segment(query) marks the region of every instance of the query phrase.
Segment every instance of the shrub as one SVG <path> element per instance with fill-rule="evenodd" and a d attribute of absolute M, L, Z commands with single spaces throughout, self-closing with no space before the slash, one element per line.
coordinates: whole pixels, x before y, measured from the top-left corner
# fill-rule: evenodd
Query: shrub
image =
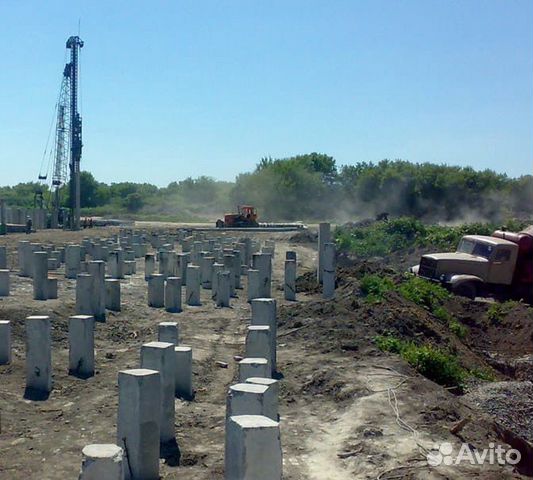
<path fill-rule="evenodd" d="M 124 200 L 124 206 L 128 212 L 138 212 L 144 205 L 144 201 L 141 195 L 135 192 L 136 193 L 131 193 L 126 196 Z"/>

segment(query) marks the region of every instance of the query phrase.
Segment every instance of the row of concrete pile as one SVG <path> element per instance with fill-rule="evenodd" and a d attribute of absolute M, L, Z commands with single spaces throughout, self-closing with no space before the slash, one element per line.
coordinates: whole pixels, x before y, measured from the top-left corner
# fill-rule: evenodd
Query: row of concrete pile
<path fill-rule="evenodd" d="M 277 323 L 276 300 L 271 298 L 259 298 L 251 300 L 251 324 L 247 329 L 245 345 L 245 357 L 239 363 L 239 383 L 230 386 L 227 396 L 226 417 L 225 474 L 227 479 L 248 479 L 259 478 L 282 479 L 282 452 L 280 434 L 278 407 L 278 380 L 274 379 L 277 374 Z"/>
<path fill-rule="evenodd" d="M 76 315 L 70 316 L 68 324 L 69 356 L 69 373 L 80 378 L 90 378 L 95 372 L 94 339 L 95 321 L 105 321 L 106 310 L 121 311 L 120 279 L 136 273 L 137 259 L 144 258 L 148 305 L 176 313 L 182 312 L 182 285 L 185 285 L 185 303 L 190 306 L 201 305 L 200 290 L 211 290 L 211 298 L 218 307 L 229 307 L 231 300 L 243 286 L 242 275 L 247 279 L 247 299 L 251 306 L 251 323 L 247 329 L 244 358 L 239 360 L 239 383 L 229 387 L 226 409 L 225 475 L 228 480 L 261 478 L 282 479 L 282 454 L 279 425 L 277 372 L 277 334 L 276 301 L 272 297 L 272 262 L 275 251 L 275 242 L 267 241 L 263 246 L 250 239 L 208 238 L 202 233 L 191 235 L 185 231 L 162 235 L 124 230 L 108 239 L 84 239 L 81 244 L 59 247 L 21 241 L 18 248 L 19 275 L 32 277 L 34 300 L 57 298 L 57 275 L 50 275 L 64 264 L 64 277 L 76 279 Z M 159 459 L 175 456 L 179 453 L 175 435 L 175 397 L 193 400 L 192 371 L 192 347 L 180 344 L 178 322 L 163 322 L 158 325 L 158 340 L 141 345 L 139 368 L 118 372 L 119 400 L 116 444 L 90 445 L 84 448 L 80 479 L 87 480 L 150 480 L 159 478 Z M 26 319 L 26 398 L 47 398 L 52 389 L 52 351 L 50 318 L 46 316 L 31 316 Z M 323 297 L 333 298 L 335 285 L 335 255 L 328 225 L 320 225 L 317 280 L 323 284 Z M 284 299 L 296 301 L 296 253 L 288 251 L 285 259 Z M 0 364 L 11 363 L 11 323 L 0 320 Z M 9 295 L 9 273 L 5 248 L 0 247 L 0 292 Z M 177 242 L 182 251 L 174 250 Z M 151 246 L 156 253 L 147 252 Z"/>

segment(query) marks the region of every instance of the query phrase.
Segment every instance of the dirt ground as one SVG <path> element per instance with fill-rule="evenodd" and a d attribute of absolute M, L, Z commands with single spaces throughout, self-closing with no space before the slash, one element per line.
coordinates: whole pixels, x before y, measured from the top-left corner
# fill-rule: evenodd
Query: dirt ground
<path fill-rule="evenodd" d="M 137 274 L 122 281 L 123 310 L 119 313 L 109 313 L 105 323 L 97 323 L 95 337 L 97 374 L 86 381 L 68 375 L 67 318 L 74 313 L 75 282 L 60 275 L 59 300 L 33 301 L 31 280 L 12 274 L 12 296 L 0 299 L 0 318 L 13 321 L 13 363 L 0 368 L 0 479 L 43 480 L 78 478 L 82 447 L 90 443 L 115 443 L 118 370 L 138 367 L 141 344 L 156 339 L 158 322 L 179 321 L 181 342 L 193 347 L 193 378 L 196 395 L 193 401 L 176 400 L 176 431 L 181 454 L 180 466 L 167 465 L 162 461 L 160 470 L 162 479 L 223 479 L 225 398 L 228 387 L 236 380 L 237 364 L 232 357 L 244 354 L 244 335 L 251 314 L 244 287 L 228 309 L 215 308 L 208 290 L 202 290 L 202 305 L 173 314 L 147 307 L 143 260 L 137 260 Z M 430 467 L 425 459 L 429 451 L 442 442 L 450 442 L 457 450 L 463 441 L 479 449 L 498 441 L 492 421 L 452 393 L 417 374 L 397 356 L 380 353 L 371 340 L 380 323 L 380 315 L 400 315 L 401 311 L 371 311 L 356 302 L 352 307 L 344 298 L 324 303 L 313 289 L 298 293 L 298 302 L 283 301 L 281 288 L 285 250 L 297 250 L 299 274 L 314 270 L 316 262 L 315 244 L 304 241 L 290 241 L 291 233 L 256 233 L 255 238 L 276 240 L 273 293 L 279 304 L 278 361 L 281 374 L 280 412 L 285 480 L 305 480 L 478 478 L 483 479 L 523 478 L 510 467 L 459 465 Z M 52 321 L 54 389 L 46 402 L 24 400 L 24 319 L 31 314 L 51 315 Z M 31 241 L 58 244 L 78 241 L 84 236 L 107 236 L 114 229 L 94 229 L 89 232 L 42 232 L 30 236 Z M 17 242 L 27 236 L 14 234 L 0 239 L 8 247 L 13 269 Z M 473 418 L 455 435 L 449 429 L 464 418 Z M 217 367 L 216 360 L 228 363 L 228 368 Z"/>

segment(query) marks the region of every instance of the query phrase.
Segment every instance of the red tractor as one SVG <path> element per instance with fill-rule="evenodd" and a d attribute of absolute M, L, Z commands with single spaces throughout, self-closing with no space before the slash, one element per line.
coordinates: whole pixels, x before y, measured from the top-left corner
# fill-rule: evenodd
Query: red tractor
<path fill-rule="evenodd" d="M 247 205 L 240 205 L 237 209 L 237 213 L 224 214 L 224 220 L 218 219 L 216 222 L 216 228 L 243 228 L 258 227 L 259 225 L 257 221 L 257 211 L 255 207 Z"/>

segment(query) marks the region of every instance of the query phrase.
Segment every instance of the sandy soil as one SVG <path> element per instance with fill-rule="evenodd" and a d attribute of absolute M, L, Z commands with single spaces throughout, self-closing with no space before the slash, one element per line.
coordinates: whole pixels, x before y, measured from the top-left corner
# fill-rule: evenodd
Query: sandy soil
<path fill-rule="evenodd" d="M 160 465 L 163 479 L 223 479 L 225 397 L 228 386 L 234 382 L 237 372 L 234 355 L 244 354 L 244 335 L 250 314 L 245 290 L 240 290 L 230 309 L 215 309 L 208 290 L 202 290 L 202 307 L 184 307 L 183 313 L 173 314 L 147 307 L 143 262 L 138 260 L 136 275 L 122 281 L 123 311 L 117 314 L 109 313 L 106 323 L 98 323 L 95 334 L 97 375 L 85 381 L 68 375 L 67 317 L 74 312 L 74 281 L 60 277 L 59 299 L 42 302 L 32 300 L 31 281 L 13 274 L 12 296 L 0 300 L 0 318 L 13 321 L 13 364 L 0 367 L 0 478 L 19 480 L 77 478 L 81 459 L 81 449 L 86 444 L 115 442 L 117 403 L 117 374 L 119 370 L 138 367 L 140 345 L 156 338 L 157 323 L 167 320 L 179 321 L 182 343 L 193 346 L 193 367 L 196 395 L 193 401 L 176 400 L 176 429 L 181 455 L 180 466 Z M 281 308 L 278 344 L 279 368 L 282 375 L 280 406 L 285 480 L 322 480 L 416 478 L 521 478 L 508 467 L 467 465 L 428 467 L 425 457 L 434 444 L 447 441 L 458 447 L 463 440 L 482 447 L 495 439 L 491 423 L 443 388 L 419 376 L 396 356 L 381 354 L 371 343 L 363 317 L 348 337 L 349 341 L 332 348 L 327 327 L 315 330 L 314 326 L 333 315 L 342 318 L 343 313 L 335 310 L 335 302 L 322 302 L 317 293 L 299 293 L 297 303 L 284 302 L 280 288 L 286 249 L 297 250 L 300 273 L 313 270 L 317 254 L 312 244 L 290 242 L 291 233 L 255 234 L 259 238 L 277 240 L 273 292 Z M 24 318 L 32 314 L 50 315 L 53 320 L 53 351 L 54 389 L 48 401 L 39 402 L 24 400 Z M 109 235 L 114 229 L 95 229 L 87 232 L 45 232 L 31 235 L 31 241 L 61 243 L 77 241 L 84 236 Z M 14 263 L 16 243 L 26 235 L 12 235 L 0 239 L 0 244 L 7 244 Z M 459 435 L 451 435 L 449 428 L 459 420 L 469 416 L 474 418 Z M 228 369 L 217 367 L 216 361 L 228 362 Z"/>

